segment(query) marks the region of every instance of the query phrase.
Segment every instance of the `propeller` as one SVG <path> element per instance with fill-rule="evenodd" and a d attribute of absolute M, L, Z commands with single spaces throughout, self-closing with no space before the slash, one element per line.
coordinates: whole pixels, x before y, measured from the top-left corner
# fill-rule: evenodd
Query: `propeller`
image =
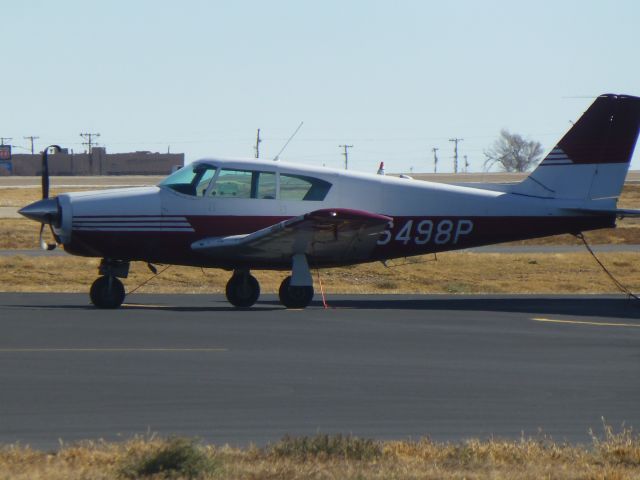
<path fill-rule="evenodd" d="M 57 153 L 61 151 L 61 147 L 57 145 L 51 145 L 44 149 L 42 155 L 42 171 L 41 175 L 42 195 L 42 200 L 45 200 L 49 198 L 49 191 L 50 183 L 49 176 L 48 155 L 49 149 L 53 149 Z M 40 246 L 42 250 L 50 251 L 55 249 L 57 245 L 56 243 L 47 243 L 43 238 L 45 223 L 42 223 L 40 228 L 39 237 Z M 54 234 L 51 218 L 48 223 L 52 234 L 55 239 L 55 232 Z"/>
<path fill-rule="evenodd" d="M 41 224 L 39 235 L 39 239 L 40 245 L 43 250 L 52 250 L 56 248 L 57 243 L 46 243 L 43 239 L 45 224 L 48 224 L 51 230 L 52 235 L 57 242 L 58 238 L 53 227 L 61 223 L 61 212 L 60 205 L 57 198 L 49 198 L 49 189 L 50 185 L 48 159 L 49 149 L 59 153 L 62 149 L 57 145 L 51 145 L 43 150 L 42 155 L 42 171 L 41 175 L 42 191 L 42 199 L 39 200 L 19 210 L 20 214 Z"/>

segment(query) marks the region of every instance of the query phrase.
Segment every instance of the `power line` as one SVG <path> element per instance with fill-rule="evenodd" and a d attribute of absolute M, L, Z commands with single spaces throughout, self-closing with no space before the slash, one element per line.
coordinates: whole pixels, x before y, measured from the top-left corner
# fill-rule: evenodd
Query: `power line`
<path fill-rule="evenodd" d="M 434 157 L 434 173 L 437 173 L 437 166 L 438 162 L 437 151 L 440 149 L 436 147 L 433 147 L 432 150 Z"/>
<path fill-rule="evenodd" d="M 339 148 L 344 148 L 344 152 L 343 154 L 345 158 L 345 170 L 348 170 L 348 150 L 349 148 L 353 148 L 353 145 L 348 145 L 344 144 L 346 145 L 339 145 Z"/>
<path fill-rule="evenodd" d="M 0 145 L 5 145 L 5 141 L 9 141 L 12 140 L 12 137 L 0 137 Z"/>
<path fill-rule="evenodd" d="M 92 150 L 93 146 L 98 146 L 97 142 L 93 141 L 93 137 L 100 137 L 100 133 L 82 133 L 78 134 L 83 138 L 87 140 L 81 144 L 84 145 L 88 147 L 88 154 L 92 153 Z"/>
<path fill-rule="evenodd" d="M 41 138 L 37 136 L 25 136 L 27 137 L 23 137 L 23 139 L 28 140 L 30 140 L 31 146 L 31 153 L 33 156 L 34 152 L 34 140 Z"/>
<path fill-rule="evenodd" d="M 459 138 L 450 138 L 449 141 L 454 143 L 454 173 L 458 173 L 458 143 L 464 140 L 465 139 Z"/>

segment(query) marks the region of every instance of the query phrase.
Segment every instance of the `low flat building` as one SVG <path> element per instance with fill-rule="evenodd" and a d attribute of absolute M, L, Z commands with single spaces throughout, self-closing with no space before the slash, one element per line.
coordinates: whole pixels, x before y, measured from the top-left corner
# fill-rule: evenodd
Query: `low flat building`
<path fill-rule="evenodd" d="M 70 153 L 64 149 L 62 153 L 49 154 L 49 174 L 56 176 L 84 176 L 107 175 L 167 175 L 177 166 L 184 166 L 184 153 L 155 153 L 144 151 L 125 153 L 108 154 L 104 147 L 94 147 L 90 153 Z M 0 169 L 0 175 L 32 176 L 41 174 L 41 154 L 13 154 L 9 160 L 10 168 Z"/>

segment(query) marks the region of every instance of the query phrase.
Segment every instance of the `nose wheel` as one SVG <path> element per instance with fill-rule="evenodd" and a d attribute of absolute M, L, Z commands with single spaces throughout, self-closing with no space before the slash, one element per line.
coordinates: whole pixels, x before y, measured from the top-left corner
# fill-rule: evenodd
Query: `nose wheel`
<path fill-rule="evenodd" d="M 109 275 L 100 277 L 91 285 L 90 294 L 91 301 L 97 308 L 106 309 L 114 309 L 120 307 L 124 300 L 125 296 L 125 290 L 121 281 L 114 276 Z"/>
<path fill-rule="evenodd" d="M 226 296 L 229 303 L 239 308 L 247 308 L 252 306 L 258 300 L 260 293 L 260 287 L 257 279 L 247 272 L 234 272 L 234 275 L 231 277 L 226 286 Z"/>
<path fill-rule="evenodd" d="M 292 286 L 291 281 L 292 277 L 288 276 L 282 281 L 279 291 L 279 297 L 282 304 L 288 308 L 305 308 L 310 304 L 313 298 L 314 294 L 313 286 Z"/>

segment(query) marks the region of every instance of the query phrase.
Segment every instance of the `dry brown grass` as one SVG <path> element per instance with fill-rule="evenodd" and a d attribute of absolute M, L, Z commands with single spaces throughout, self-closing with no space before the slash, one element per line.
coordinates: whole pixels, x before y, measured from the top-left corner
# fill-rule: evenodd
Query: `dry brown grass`
<path fill-rule="evenodd" d="M 62 447 L 59 451 L 47 453 L 15 445 L 0 448 L 0 478 L 25 479 L 87 479 L 159 478 L 248 479 L 419 479 L 613 479 L 620 480 L 640 478 L 640 438 L 629 429 L 616 432 L 605 425 L 605 433 L 599 438 L 594 437 L 591 445 L 574 445 L 555 442 L 547 438 L 515 440 L 472 440 L 456 443 L 442 443 L 429 440 L 381 442 L 363 439 L 320 435 L 299 439 L 286 439 L 264 448 L 250 447 L 243 450 L 226 446 L 200 445 L 189 439 L 136 438 L 122 443 L 88 442 Z M 153 473 L 162 468 L 164 473 Z"/>
<path fill-rule="evenodd" d="M 640 185 L 634 184 L 626 184 L 623 188 L 622 194 L 617 205 L 621 208 L 633 208 L 637 209 L 640 208 Z"/>
<path fill-rule="evenodd" d="M 36 223 L 27 219 L 0 219 L 0 249 L 31 249 L 38 248 L 38 234 L 40 226 Z"/>
<path fill-rule="evenodd" d="M 39 186 L 32 188 L 0 188 L 0 207 L 22 207 L 41 198 L 41 190 Z M 79 187 L 72 189 L 61 189 L 52 187 L 50 190 L 50 196 L 52 197 L 68 191 L 78 191 L 97 190 L 94 188 L 85 188 Z"/>
<path fill-rule="evenodd" d="M 548 254 L 484 254 L 454 253 L 439 254 L 437 262 L 414 263 L 394 268 L 386 268 L 379 263 L 324 270 L 320 272 L 323 287 L 329 296 L 333 293 L 446 293 L 463 294 L 486 293 L 612 293 L 617 291 L 610 280 L 587 253 Z M 97 276 L 98 259 L 67 256 L 36 257 L 9 256 L 0 258 L 0 291 L 23 291 L 85 292 Z M 222 293 L 231 273 L 221 270 L 173 266 L 140 289 L 140 293 Z M 622 283 L 634 291 L 640 291 L 640 266 L 634 253 L 607 253 L 599 256 Z M 287 272 L 252 271 L 260 282 L 263 293 L 275 293 Z M 134 262 L 129 278 L 124 281 L 128 291 L 153 276 L 143 263 Z M 316 291 L 320 290 L 315 271 Z M 429 257 L 415 260 L 433 259 Z"/>

